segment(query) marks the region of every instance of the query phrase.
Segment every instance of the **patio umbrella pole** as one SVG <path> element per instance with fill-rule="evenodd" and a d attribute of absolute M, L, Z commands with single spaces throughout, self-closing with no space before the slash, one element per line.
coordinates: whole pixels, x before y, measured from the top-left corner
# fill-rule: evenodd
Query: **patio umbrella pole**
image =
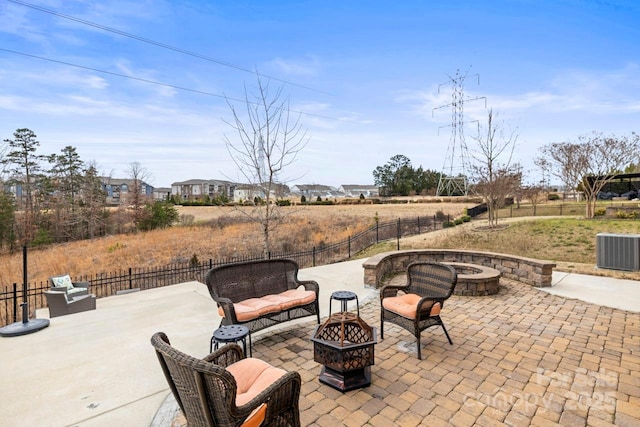
<path fill-rule="evenodd" d="M 21 303 L 22 311 L 22 321 L 13 323 L 0 328 L 0 336 L 7 337 L 24 335 L 36 332 L 49 326 L 49 319 L 29 319 L 28 297 L 27 250 L 26 244 L 23 248 L 23 302 Z"/>

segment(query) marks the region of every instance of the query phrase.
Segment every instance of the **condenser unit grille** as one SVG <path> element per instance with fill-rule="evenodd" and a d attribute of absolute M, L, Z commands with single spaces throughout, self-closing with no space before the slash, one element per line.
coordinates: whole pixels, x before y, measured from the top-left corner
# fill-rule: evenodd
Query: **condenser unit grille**
<path fill-rule="evenodd" d="M 634 271 L 640 270 L 640 234 L 621 234 L 599 233 L 596 237 L 597 267 L 600 268 L 621 270 Z"/>

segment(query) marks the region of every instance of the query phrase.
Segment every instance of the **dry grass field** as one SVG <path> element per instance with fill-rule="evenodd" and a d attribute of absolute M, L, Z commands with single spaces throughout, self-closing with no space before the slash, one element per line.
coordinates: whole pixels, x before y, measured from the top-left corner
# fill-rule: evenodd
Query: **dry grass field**
<path fill-rule="evenodd" d="M 179 213 L 190 225 L 180 225 L 169 229 L 125 235 L 114 235 L 88 241 L 82 241 L 29 250 L 28 262 L 29 282 L 45 282 L 49 276 L 68 272 L 75 277 L 107 272 L 125 271 L 129 268 L 149 267 L 188 262 L 195 256 L 201 261 L 261 253 L 262 243 L 259 227 L 254 223 L 248 223 L 242 211 L 228 207 L 178 207 Z M 473 249 L 507 253 L 554 261 L 560 270 L 599 275 L 606 275 L 640 280 L 640 273 L 595 269 L 595 235 L 600 232 L 640 233 L 640 221 L 620 220 L 586 220 L 570 218 L 545 219 L 541 221 L 514 218 L 500 221 L 509 226 L 500 230 L 488 231 L 483 229 L 484 221 L 480 220 L 436 232 L 402 239 L 401 248 L 450 248 Z M 380 222 L 435 215 L 439 210 L 455 219 L 475 203 L 404 203 L 379 205 L 363 204 L 358 205 L 300 206 L 285 207 L 283 211 L 286 215 L 283 223 L 272 236 L 273 251 L 293 251 L 342 241 L 374 224 L 377 217 Z M 0 255 L 0 286 L 22 282 L 22 253 Z M 368 256 L 376 252 L 395 249 L 396 242 L 387 245 L 381 244 L 361 256 Z"/>
<path fill-rule="evenodd" d="M 30 249 L 28 257 L 28 281 L 33 282 L 46 281 L 49 276 L 69 272 L 72 277 L 90 275 L 97 273 L 124 271 L 130 268 L 148 267 L 187 262 L 195 255 L 200 261 L 240 256 L 261 251 L 261 234 L 258 226 L 247 222 L 243 212 L 231 207 L 178 207 L 180 215 L 192 219 L 193 225 L 126 235 L 114 235 L 88 241 L 73 242 L 40 249 Z M 294 206 L 282 208 L 285 215 L 284 222 L 273 235 L 273 251 L 289 251 L 342 241 L 374 224 L 376 216 L 380 221 L 389 221 L 399 218 L 414 218 L 418 216 L 434 216 L 439 210 L 456 218 L 464 213 L 464 209 L 474 205 L 473 203 L 405 203 L 401 204 L 377 205 L 367 204 L 324 206 Z M 22 253 L 0 255 L 0 284 L 22 283 Z"/>

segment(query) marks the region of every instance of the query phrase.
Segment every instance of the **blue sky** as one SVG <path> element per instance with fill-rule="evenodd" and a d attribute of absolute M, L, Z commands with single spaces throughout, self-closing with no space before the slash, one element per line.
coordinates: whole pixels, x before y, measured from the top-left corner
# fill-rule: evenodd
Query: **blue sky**
<path fill-rule="evenodd" d="M 466 72 L 465 98 L 484 97 L 504 127 L 518 133 L 516 160 L 522 163 L 532 182 L 538 174 L 532 161 L 543 144 L 571 140 L 592 130 L 623 135 L 640 129 L 640 6 L 635 0 L 391 1 L 219 1 L 29 0 L 26 5 L 8 0 L 0 0 L 0 137 L 7 140 L 17 128 L 30 128 L 39 136 L 41 154 L 59 153 L 67 144 L 76 147 L 83 161 L 95 161 L 101 172 L 125 178 L 131 162 L 138 161 L 149 171 L 151 184 L 160 187 L 191 178 L 241 180 L 224 145 L 223 136 L 235 139 L 234 131 L 223 121 L 232 118 L 223 96 L 244 98 L 244 86 L 255 87 L 255 75 L 239 69 L 253 70 L 278 79 L 270 82 L 275 88 L 283 83 L 292 110 L 303 112 L 302 121 L 310 142 L 280 178 L 292 184 L 373 184 L 372 170 L 402 153 L 416 166 L 441 171 L 445 168 L 450 136 L 451 111 L 447 108 L 433 109 L 452 102 L 448 78 Z M 467 145 L 473 150 L 474 120 L 486 120 L 484 101 L 465 103 Z M 210 62 L 59 16 L 66 15 L 216 60 Z M 137 79 L 154 81 L 188 90 L 147 83 Z M 46 13 L 29 5 L 45 8 L 58 14 Z"/>

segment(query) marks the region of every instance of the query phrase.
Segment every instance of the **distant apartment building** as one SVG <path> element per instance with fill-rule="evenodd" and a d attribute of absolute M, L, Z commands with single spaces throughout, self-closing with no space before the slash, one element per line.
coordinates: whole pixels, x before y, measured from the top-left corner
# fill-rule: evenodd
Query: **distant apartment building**
<path fill-rule="evenodd" d="M 153 199 L 159 201 L 166 201 L 170 199 L 171 195 L 171 188 L 169 187 L 154 187 L 153 194 Z"/>
<path fill-rule="evenodd" d="M 125 205 L 129 203 L 130 195 L 136 184 L 139 186 L 140 194 L 145 198 L 152 199 L 154 195 L 154 187 L 141 180 L 125 179 L 106 177 L 101 177 L 102 184 L 102 188 L 106 195 L 106 203 L 109 205 Z"/>
<path fill-rule="evenodd" d="M 171 183 L 171 195 L 183 201 L 192 201 L 203 200 L 207 197 L 213 199 L 217 197 L 224 196 L 230 200 L 234 200 L 234 194 L 237 184 L 229 181 L 217 180 L 192 179 L 185 181 Z"/>

